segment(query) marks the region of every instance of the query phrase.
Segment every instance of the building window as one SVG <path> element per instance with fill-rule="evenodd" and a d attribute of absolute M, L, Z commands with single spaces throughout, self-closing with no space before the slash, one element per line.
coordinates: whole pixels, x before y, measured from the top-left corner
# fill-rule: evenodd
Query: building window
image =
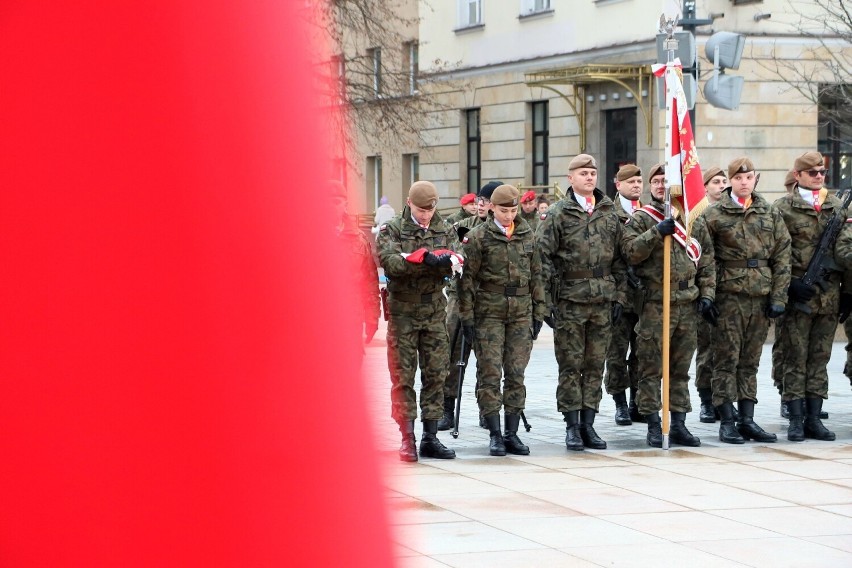
<path fill-rule="evenodd" d="M 458 6 L 458 28 L 464 28 L 478 26 L 482 24 L 482 0 L 457 0 Z"/>
<path fill-rule="evenodd" d="M 372 209 L 376 209 L 383 194 L 382 187 L 382 156 L 371 156 L 367 158 L 366 181 L 368 199 L 372 196 L 372 203 L 368 204 Z"/>
<path fill-rule="evenodd" d="M 409 94 L 417 94 L 419 67 L 419 47 L 417 42 L 407 42 L 404 47 L 404 65 L 408 68 L 409 80 Z"/>
<path fill-rule="evenodd" d="M 533 185 L 549 185 L 549 126 L 548 101 L 532 102 L 532 138 L 533 172 L 532 181 Z"/>
<path fill-rule="evenodd" d="M 520 14 L 523 16 L 534 14 L 542 12 L 546 12 L 551 10 L 551 0 L 521 0 L 521 5 Z"/>
<path fill-rule="evenodd" d="M 818 151 L 823 154 L 826 160 L 827 176 L 825 180 L 826 186 L 837 189 L 849 187 L 852 182 L 852 112 L 848 110 L 848 85 L 821 85 L 819 105 Z"/>
<path fill-rule="evenodd" d="M 466 113 L 467 184 L 468 192 L 477 192 L 480 187 L 481 175 L 481 165 L 480 152 L 481 148 L 480 127 L 480 109 L 468 109 Z"/>
<path fill-rule="evenodd" d="M 334 94 L 337 99 L 338 104 L 342 104 L 345 99 L 346 93 L 345 70 L 345 65 L 343 55 L 336 55 L 331 58 L 331 75 L 333 83 Z"/>
<path fill-rule="evenodd" d="M 382 64 L 381 49 L 379 48 L 367 49 L 368 57 L 371 59 L 372 65 L 373 87 L 374 93 L 377 97 L 381 96 L 383 87 L 382 82 Z"/>
<path fill-rule="evenodd" d="M 411 185 L 415 182 L 420 180 L 419 167 L 419 154 L 403 154 L 402 159 L 402 190 L 404 195 L 406 195 Z"/>

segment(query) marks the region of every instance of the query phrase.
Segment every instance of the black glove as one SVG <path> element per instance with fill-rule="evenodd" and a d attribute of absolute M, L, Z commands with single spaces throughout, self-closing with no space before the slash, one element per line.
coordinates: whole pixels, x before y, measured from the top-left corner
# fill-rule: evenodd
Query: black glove
<path fill-rule="evenodd" d="M 617 323 L 620 319 L 623 313 L 623 306 L 618 302 L 613 302 L 611 310 L 611 320 L 612 324 Z"/>
<path fill-rule="evenodd" d="M 550 316 L 545 316 L 543 320 L 551 329 L 556 329 L 556 313 L 555 309 L 551 308 Z"/>
<path fill-rule="evenodd" d="M 462 322 L 462 331 L 464 339 L 468 346 L 472 347 L 474 342 L 475 336 L 475 329 L 473 323 L 466 323 Z"/>
<path fill-rule="evenodd" d="M 816 288 L 813 286 L 805 284 L 800 278 L 792 278 L 789 287 L 789 296 L 795 301 L 806 302 L 812 299 L 816 294 Z"/>
<path fill-rule="evenodd" d="M 667 218 L 657 224 L 656 227 L 660 234 L 664 236 L 674 234 L 675 230 L 675 222 L 673 218 Z"/>
<path fill-rule="evenodd" d="M 436 255 L 429 251 L 424 258 L 423 263 L 431 267 L 445 267 L 450 268 L 452 265 L 451 255 L 447 253 L 439 255 Z"/>
<path fill-rule="evenodd" d="M 538 338 L 540 332 L 543 325 L 543 321 L 535 320 L 535 318 L 532 322 L 532 327 L 531 331 L 532 339 L 535 340 Z"/>
<path fill-rule="evenodd" d="M 785 312 L 785 307 L 778 304 L 769 303 L 765 310 L 765 314 L 768 318 L 773 319 L 777 318 Z"/>
<path fill-rule="evenodd" d="M 844 323 L 848 318 L 852 312 L 852 294 L 841 293 L 840 297 L 839 306 L 839 310 L 838 314 L 840 323 Z"/>
<path fill-rule="evenodd" d="M 719 312 L 713 301 L 705 297 L 701 297 L 697 303 L 697 309 L 704 319 L 714 327 L 718 325 Z"/>

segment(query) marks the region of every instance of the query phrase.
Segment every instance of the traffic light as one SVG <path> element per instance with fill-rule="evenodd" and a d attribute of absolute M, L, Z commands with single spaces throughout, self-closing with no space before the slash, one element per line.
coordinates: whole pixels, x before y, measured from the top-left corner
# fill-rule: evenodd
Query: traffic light
<path fill-rule="evenodd" d="M 706 58 L 714 63 L 713 77 L 706 83 L 703 91 L 706 99 L 714 107 L 735 111 L 738 107 L 744 83 L 744 77 L 727 75 L 723 72 L 727 69 L 738 69 L 745 45 L 745 35 L 724 31 L 713 34 L 708 40 L 705 47 Z"/>

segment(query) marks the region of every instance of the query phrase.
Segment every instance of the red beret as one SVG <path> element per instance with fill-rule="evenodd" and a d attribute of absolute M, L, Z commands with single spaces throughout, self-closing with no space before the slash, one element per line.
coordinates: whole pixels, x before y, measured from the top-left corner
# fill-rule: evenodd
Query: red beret
<path fill-rule="evenodd" d="M 525 192 L 520 200 L 522 203 L 535 200 L 536 198 L 536 194 L 534 191 L 530 190 L 526 192 Z"/>
<path fill-rule="evenodd" d="M 460 198 L 460 204 L 463 205 L 469 204 L 474 202 L 477 196 L 473 193 L 469 193 L 464 195 Z"/>

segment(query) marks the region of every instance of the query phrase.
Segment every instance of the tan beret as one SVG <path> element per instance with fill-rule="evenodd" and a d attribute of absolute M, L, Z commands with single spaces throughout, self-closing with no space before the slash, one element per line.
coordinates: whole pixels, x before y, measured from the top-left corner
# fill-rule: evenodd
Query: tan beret
<path fill-rule="evenodd" d="M 792 190 L 796 183 L 795 172 L 792 170 L 786 173 L 785 179 L 783 184 L 788 192 L 792 191 Z"/>
<path fill-rule="evenodd" d="M 665 175 L 665 163 L 658 163 L 651 167 L 649 171 L 647 180 L 649 184 L 652 178 L 658 175 Z"/>
<path fill-rule="evenodd" d="M 570 162 L 568 167 L 569 171 L 581 168 L 597 169 L 596 161 L 591 155 L 585 154 L 580 154 L 573 158 Z"/>
<path fill-rule="evenodd" d="M 492 205 L 508 207 L 518 206 L 519 202 L 520 194 L 519 190 L 513 186 L 509 185 L 501 185 L 496 188 L 492 194 L 491 199 Z"/>
<path fill-rule="evenodd" d="M 722 169 L 716 166 L 711 167 L 703 173 L 703 183 L 705 186 L 715 177 L 720 175 L 724 176 L 725 175 Z"/>
<path fill-rule="evenodd" d="M 436 187 L 431 182 L 425 181 L 417 181 L 410 187 L 408 197 L 411 203 L 417 207 L 424 209 L 432 209 L 437 205 L 438 199 L 438 193 Z"/>
<path fill-rule="evenodd" d="M 334 180 L 329 180 L 327 183 L 327 187 L 329 192 L 332 197 L 339 197 L 347 200 L 347 194 L 346 190 L 344 186 L 340 181 Z"/>
<path fill-rule="evenodd" d="M 794 170 L 800 172 L 819 166 L 824 166 L 824 161 L 823 157 L 819 152 L 809 151 L 796 158 L 794 165 Z"/>
<path fill-rule="evenodd" d="M 634 164 L 624 164 L 618 171 L 616 175 L 617 182 L 624 181 L 632 177 L 641 176 L 641 169 Z"/>
<path fill-rule="evenodd" d="M 727 176 L 729 180 L 735 175 L 739 173 L 743 173 L 753 171 L 755 170 L 754 165 L 750 159 L 746 157 L 739 157 L 730 162 L 728 166 Z"/>

